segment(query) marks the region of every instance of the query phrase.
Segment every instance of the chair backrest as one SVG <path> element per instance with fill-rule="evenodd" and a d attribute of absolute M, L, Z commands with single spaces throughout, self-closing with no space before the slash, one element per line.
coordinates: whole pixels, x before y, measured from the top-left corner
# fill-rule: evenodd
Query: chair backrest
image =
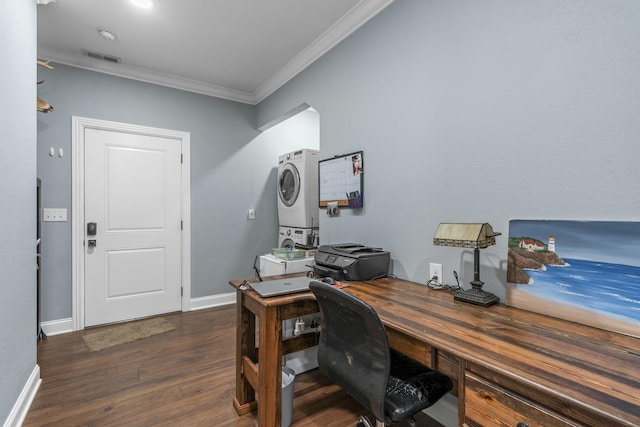
<path fill-rule="evenodd" d="M 334 286 L 319 281 L 311 281 L 310 288 L 317 300 L 322 314 L 322 330 L 320 337 L 318 352 L 319 369 L 363 406 L 372 412 L 377 419 L 385 420 L 384 408 L 385 396 L 390 367 L 390 354 L 386 332 L 375 310 L 363 301 Z"/>

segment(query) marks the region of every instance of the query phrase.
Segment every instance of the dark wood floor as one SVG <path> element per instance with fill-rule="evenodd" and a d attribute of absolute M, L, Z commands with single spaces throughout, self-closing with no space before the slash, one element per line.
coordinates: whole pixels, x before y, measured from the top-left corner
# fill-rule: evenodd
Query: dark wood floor
<path fill-rule="evenodd" d="M 184 313 L 173 313 L 162 316 L 177 328 L 173 331 L 97 352 L 90 352 L 82 339 L 83 331 L 49 337 L 38 344 L 38 362 L 41 369 L 42 384 L 25 420 L 25 426 L 256 426 L 256 413 L 239 417 L 232 406 L 235 382 L 235 305 Z M 323 377 L 316 369 L 296 376 L 292 426 L 355 426 L 358 416 L 364 412 L 359 405 L 338 388 Z M 436 427 L 441 425 L 422 414 L 417 418 L 419 426 Z"/>

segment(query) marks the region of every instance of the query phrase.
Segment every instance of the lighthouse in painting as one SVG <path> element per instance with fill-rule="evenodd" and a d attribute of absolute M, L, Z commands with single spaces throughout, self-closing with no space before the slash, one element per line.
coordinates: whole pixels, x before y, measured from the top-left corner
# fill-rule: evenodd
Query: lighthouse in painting
<path fill-rule="evenodd" d="M 555 252 L 555 238 L 554 236 L 550 236 L 548 240 L 548 251 L 551 252 Z"/>

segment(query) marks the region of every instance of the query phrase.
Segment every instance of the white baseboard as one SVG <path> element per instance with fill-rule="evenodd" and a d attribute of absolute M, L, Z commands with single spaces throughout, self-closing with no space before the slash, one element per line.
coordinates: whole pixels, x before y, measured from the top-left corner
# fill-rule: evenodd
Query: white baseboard
<path fill-rule="evenodd" d="M 73 332 L 73 323 L 72 318 L 63 319 L 55 320 L 51 321 L 41 322 L 41 327 L 44 333 L 48 336 L 52 336 L 65 333 Z"/>
<path fill-rule="evenodd" d="M 36 364 L 11 411 L 4 423 L 4 427 L 20 427 L 23 423 L 25 418 L 42 381 L 40 377 L 40 370 L 39 365 Z"/>
<path fill-rule="evenodd" d="M 221 294 L 197 298 L 191 298 L 191 310 L 198 310 L 227 305 L 234 304 L 236 303 L 236 292 L 229 293 Z"/>
<path fill-rule="evenodd" d="M 191 305 L 190 310 L 185 310 L 187 311 L 204 309 L 232 304 L 236 304 L 236 293 L 234 292 L 215 295 L 205 297 L 195 298 L 191 299 Z M 41 322 L 41 327 L 44 333 L 48 336 L 52 336 L 66 333 L 73 332 L 73 322 L 72 318 L 68 318 L 62 319 Z"/>
<path fill-rule="evenodd" d="M 446 427 L 454 427 L 458 426 L 458 399 L 454 396 L 450 394 L 446 394 L 443 398 L 427 409 L 422 411 L 441 424 Z"/>

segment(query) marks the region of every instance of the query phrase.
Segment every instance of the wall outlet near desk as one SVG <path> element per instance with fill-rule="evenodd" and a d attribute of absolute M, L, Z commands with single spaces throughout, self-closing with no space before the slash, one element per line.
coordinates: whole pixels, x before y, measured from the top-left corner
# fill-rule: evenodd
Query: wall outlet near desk
<path fill-rule="evenodd" d="M 432 263 L 430 263 L 429 275 L 428 280 L 432 280 L 433 279 L 438 282 L 440 283 L 444 283 L 443 280 L 443 269 L 442 264 Z"/>

